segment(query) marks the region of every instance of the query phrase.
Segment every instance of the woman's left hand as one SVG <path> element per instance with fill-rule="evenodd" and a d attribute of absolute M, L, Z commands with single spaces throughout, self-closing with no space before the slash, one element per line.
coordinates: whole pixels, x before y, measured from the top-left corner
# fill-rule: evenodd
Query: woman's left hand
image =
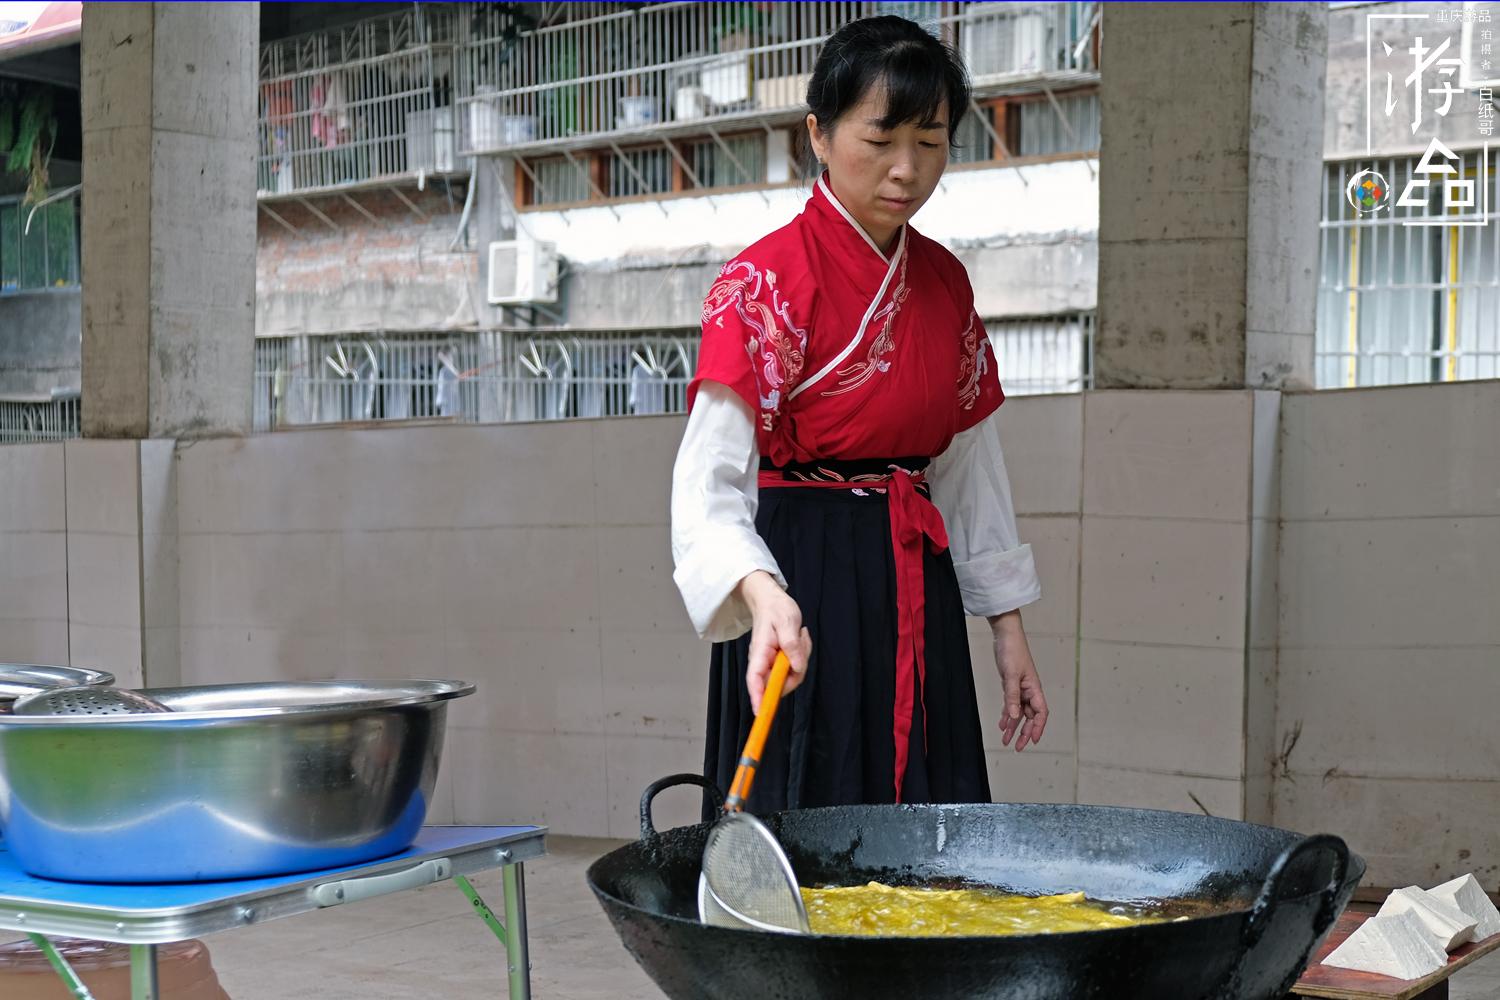
<path fill-rule="evenodd" d="M 1022 625 L 1020 611 L 1011 611 L 990 619 L 993 631 L 996 662 L 1002 679 L 1005 697 L 1005 708 L 1001 723 L 1004 745 L 1009 746 L 1014 737 L 1016 752 L 1039 742 L 1046 725 L 1049 713 L 1042 687 Z"/>

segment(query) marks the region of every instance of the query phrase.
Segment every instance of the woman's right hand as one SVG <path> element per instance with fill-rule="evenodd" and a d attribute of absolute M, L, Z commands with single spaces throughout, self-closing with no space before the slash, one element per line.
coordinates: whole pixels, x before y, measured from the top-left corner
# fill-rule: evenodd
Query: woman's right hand
<path fill-rule="evenodd" d="M 791 667 L 782 694 L 791 693 L 805 678 L 811 647 L 810 633 L 803 625 L 800 607 L 771 575 L 761 569 L 746 576 L 738 586 L 739 593 L 751 613 L 753 622 L 749 647 L 746 682 L 753 712 L 758 712 L 777 650 L 786 652 Z"/>

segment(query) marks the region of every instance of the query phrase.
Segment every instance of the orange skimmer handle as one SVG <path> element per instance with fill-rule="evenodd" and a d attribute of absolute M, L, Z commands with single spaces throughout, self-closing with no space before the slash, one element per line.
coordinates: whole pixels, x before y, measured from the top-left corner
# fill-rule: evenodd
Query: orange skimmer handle
<path fill-rule="evenodd" d="M 784 652 L 778 651 L 763 695 L 760 711 L 756 717 L 743 750 L 734 779 L 724 805 L 725 812 L 741 812 L 750 792 L 754 778 L 781 696 L 783 687 L 790 668 L 789 660 Z"/>

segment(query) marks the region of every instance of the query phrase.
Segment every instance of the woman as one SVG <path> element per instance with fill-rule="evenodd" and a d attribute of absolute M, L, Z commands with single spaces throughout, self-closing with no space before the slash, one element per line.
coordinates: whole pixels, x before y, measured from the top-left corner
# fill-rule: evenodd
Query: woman
<path fill-rule="evenodd" d="M 1018 543 L 994 415 L 1004 396 L 963 265 L 907 224 L 936 188 L 969 97 L 968 77 L 955 54 L 912 22 L 888 15 L 850 23 L 827 40 L 809 84 L 807 129 L 823 171 L 802 214 L 725 265 L 705 302 L 700 364 L 689 388 L 689 420 L 674 470 L 672 509 L 675 577 L 700 636 L 713 640 L 705 774 L 727 789 L 778 649 L 787 651 L 793 671 L 747 807 L 756 812 L 846 803 L 989 802 L 988 778 L 966 634 L 965 612 L 989 618 L 1006 699 L 1002 740 L 1018 750 L 1041 739 L 1048 709 L 1017 610 L 1041 596 L 1029 547 Z"/>

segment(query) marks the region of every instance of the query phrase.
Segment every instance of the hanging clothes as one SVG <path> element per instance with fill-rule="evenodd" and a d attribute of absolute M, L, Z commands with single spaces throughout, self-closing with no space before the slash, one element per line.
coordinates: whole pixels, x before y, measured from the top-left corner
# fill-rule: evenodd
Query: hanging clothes
<path fill-rule="evenodd" d="M 630 412 L 637 415 L 648 415 L 667 413 L 666 402 L 666 373 L 658 367 L 649 366 L 644 360 L 637 357 L 631 367 L 627 402 Z"/>
<path fill-rule="evenodd" d="M 437 353 L 438 364 L 435 379 L 434 408 L 438 417 L 457 417 L 461 411 L 460 386 L 461 374 L 455 366 L 449 353 L 444 350 Z"/>
<path fill-rule="evenodd" d="M 313 139 L 328 148 L 333 148 L 349 135 L 351 126 L 343 74 L 334 71 L 316 78 L 311 91 L 310 100 L 312 111 L 311 132 Z"/>

